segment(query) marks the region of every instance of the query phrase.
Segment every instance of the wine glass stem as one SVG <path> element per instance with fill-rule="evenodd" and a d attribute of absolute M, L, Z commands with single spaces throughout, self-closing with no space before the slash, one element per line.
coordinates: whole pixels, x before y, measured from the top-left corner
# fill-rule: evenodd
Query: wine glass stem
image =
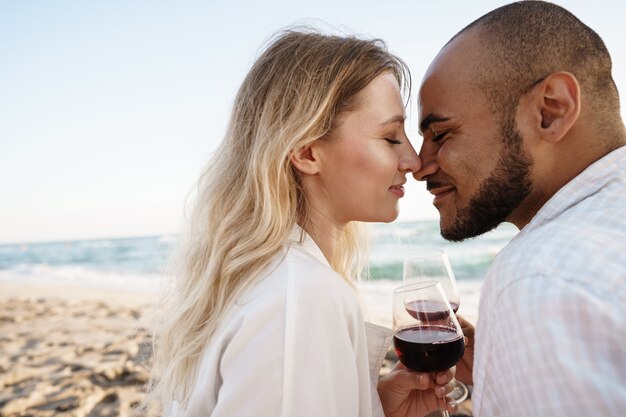
<path fill-rule="evenodd" d="M 440 397 L 439 402 L 440 400 L 441 407 L 440 409 L 442 417 L 449 417 L 449 414 L 447 410 L 446 397 L 444 396 L 445 397 Z"/>

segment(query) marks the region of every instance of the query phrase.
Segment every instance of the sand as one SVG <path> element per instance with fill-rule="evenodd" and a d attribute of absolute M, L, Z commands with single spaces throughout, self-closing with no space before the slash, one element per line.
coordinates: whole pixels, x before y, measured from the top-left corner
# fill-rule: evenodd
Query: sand
<path fill-rule="evenodd" d="M 0 417 L 30 416 L 34 417 L 63 416 L 81 417 L 130 416 L 138 415 L 148 417 L 161 415 L 160 409 L 153 407 L 139 414 L 135 408 L 144 399 L 144 387 L 149 377 L 150 339 L 144 318 L 156 301 L 156 295 L 89 288 L 54 286 L 28 285 L 0 282 Z M 390 350 L 380 374 L 385 374 L 396 362 L 395 356 Z M 466 401 L 458 415 L 472 415 L 470 402 Z"/>
<path fill-rule="evenodd" d="M 142 401 L 144 386 L 149 376 L 148 365 L 150 353 L 150 342 L 148 334 L 140 325 L 140 317 L 153 301 L 150 297 L 95 290 L 55 287 L 28 286 L 0 283 L 0 417 L 27 416 L 131 416 L 135 406 Z M 162 414 L 158 409 L 152 408 L 138 415 L 155 416 Z"/>

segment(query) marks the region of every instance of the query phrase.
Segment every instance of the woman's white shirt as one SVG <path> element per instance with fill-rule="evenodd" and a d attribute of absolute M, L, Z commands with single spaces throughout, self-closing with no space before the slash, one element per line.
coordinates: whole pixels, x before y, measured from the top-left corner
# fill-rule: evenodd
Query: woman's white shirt
<path fill-rule="evenodd" d="M 383 415 L 375 388 L 379 370 L 390 341 L 391 330 L 364 323 L 354 291 L 330 266 L 313 240 L 306 235 L 303 243 L 292 241 L 286 250 L 276 256 L 257 283 L 245 293 L 231 310 L 203 353 L 196 381 L 186 410 L 171 407 L 171 415 L 188 417 L 265 416 L 366 417 Z"/>

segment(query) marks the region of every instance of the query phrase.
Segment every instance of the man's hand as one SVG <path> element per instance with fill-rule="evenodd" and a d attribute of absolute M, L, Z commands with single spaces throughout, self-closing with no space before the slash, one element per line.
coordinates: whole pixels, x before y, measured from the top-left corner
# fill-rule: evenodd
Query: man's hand
<path fill-rule="evenodd" d="M 462 329 L 465 339 L 465 351 L 463 356 L 456 366 L 456 378 L 460 381 L 466 384 L 473 385 L 473 379 L 472 375 L 473 371 L 474 353 L 474 335 L 475 329 L 473 325 L 461 317 L 457 315 L 457 318 Z"/>
<path fill-rule="evenodd" d="M 432 374 L 409 371 L 405 366 L 398 362 L 390 373 L 380 379 L 377 387 L 382 406 L 386 417 L 422 417 L 435 410 L 440 409 L 443 402 L 440 398 L 444 398 L 449 412 L 454 412 L 458 409 L 455 402 L 444 396 L 452 390 L 454 385 L 454 368 L 436 375 L 435 382 Z"/>

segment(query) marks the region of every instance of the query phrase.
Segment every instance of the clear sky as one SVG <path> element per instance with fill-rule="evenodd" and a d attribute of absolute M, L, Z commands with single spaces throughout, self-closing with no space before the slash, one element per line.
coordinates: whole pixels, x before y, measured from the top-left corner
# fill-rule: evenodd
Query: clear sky
<path fill-rule="evenodd" d="M 146 235 L 177 232 L 182 222 L 184 203 L 204 163 L 220 142 L 236 90 L 265 41 L 280 28 L 300 23 L 386 40 L 390 49 L 409 64 L 416 85 L 441 46 L 467 23 L 508 1 L 421 1 L 319 0 L 308 2 L 269 0 L 263 1 L 67 1 L 0 1 L 0 243 Z M 617 1 L 558 1 L 602 35 L 614 59 L 614 76 L 623 97 L 626 93 L 625 7 Z M 401 220 L 438 218 L 423 185 L 411 180 L 401 204 Z M 421 143 L 417 134 L 414 92 L 407 131 L 416 147 Z"/>

